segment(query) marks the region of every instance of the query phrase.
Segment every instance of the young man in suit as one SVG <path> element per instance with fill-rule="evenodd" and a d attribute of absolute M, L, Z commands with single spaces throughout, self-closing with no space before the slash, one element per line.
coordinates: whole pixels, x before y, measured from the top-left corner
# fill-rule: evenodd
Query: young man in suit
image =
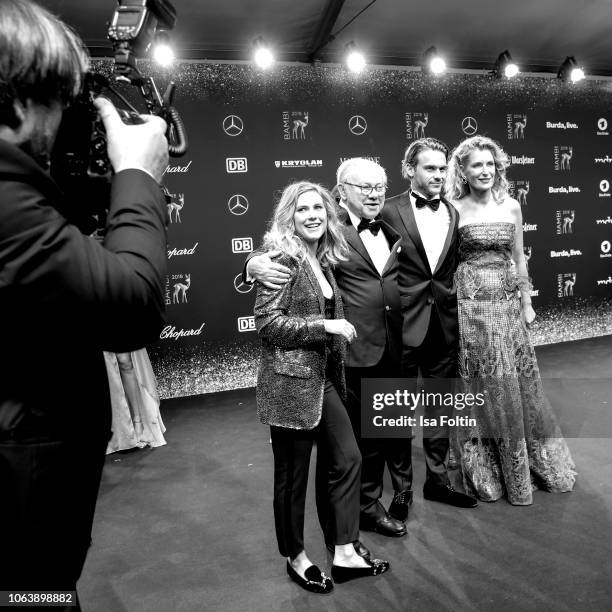
<path fill-rule="evenodd" d="M 407 149 L 402 164 L 402 176 L 410 182 L 410 189 L 388 200 L 382 214 L 384 219 L 402 235 L 398 277 L 403 317 L 402 342 L 402 376 L 416 379 L 419 373 L 426 379 L 447 379 L 456 377 L 458 334 L 457 301 L 453 278 L 457 265 L 458 233 L 458 214 L 452 205 L 441 197 L 447 166 L 448 148 L 441 142 L 432 138 L 422 138 L 411 143 Z M 426 463 L 425 499 L 441 502 L 460 507 L 476 507 L 476 500 L 451 488 L 447 470 L 449 443 L 447 426 L 427 427 L 424 434 L 423 445 Z M 412 491 L 406 495 L 412 499 Z"/>
<path fill-rule="evenodd" d="M 347 407 L 362 455 L 361 528 L 396 537 L 406 535 L 406 525 L 386 511 L 380 501 L 382 493 L 384 465 L 388 467 L 396 496 L 389 509 L 404 519 L 408 512 L 401 494 L 411 486 L 412 474 L 410 454 L 410 441 L 405 439 L 361 439 L 361 378 L 399 377 L 400 373 L 401 343 L 401 314 L 397 281 L 398 264 L 397 259 L 400 235 L 379 216 L 384 204 L 387 179 L 384 169 L 373 161 L 361 158 L 352 158 L 342 163 L 337 172 L 337 184 L 341 210 L 339 215 L 350 250 L 348 261 L 341 262 L 334 270 L 345 308 L 345 316 L 356 328 L 357 336 L 350 346 L 346 361 Z M 288 269 L 270 260 L 269 255 L 259 255 L 250 259 L 247 265 L 248 277 L 276 286 L 289 280 Z"/>

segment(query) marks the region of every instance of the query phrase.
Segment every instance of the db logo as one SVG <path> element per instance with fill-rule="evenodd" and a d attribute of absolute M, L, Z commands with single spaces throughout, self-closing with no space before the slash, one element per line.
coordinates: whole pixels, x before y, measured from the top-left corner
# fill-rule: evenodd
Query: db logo
<path fill-rule="evenodd" d="M 601 249 L 602 253 L 609 253 L 612 247 L 610 241 L 606 240 L 601 243 Z"/>
<path fill-rule="evenodd" d="M 607 130 L 608 126 L 608 123 L 606 119 L 604 118 L 600 118 L 598 121 L 597 125 L 599 130 L 602 131 L 603 131 Z"/>
<path fill-rule="evenodd" d="M 232 253 L 250 253 L 253 249 L 253 243 L 251 237 L 246 237 L 242 238 L 232 238 Z"/>
<path fill-rule="evenodd" d="M 255 331 L 256 329 L 255 325 L 254 316 L 249 316 L 245 317 L 237 317 L 238 332 L 244 332 Z"/>
<path fill-rule="evenodd" d="M 226 169 L 227 173 L 244 173 L 248 172 L 248 166 L 246 157 L 242 157 L 238 158 L 226 158 Z"/>
<path fill-rule="evenodd" d="M 608 192 L 610 188 L 610 184 L 609 181 L 604 179 L 600 182 L 599 186 L 602 193 L 606 193 Z"/>

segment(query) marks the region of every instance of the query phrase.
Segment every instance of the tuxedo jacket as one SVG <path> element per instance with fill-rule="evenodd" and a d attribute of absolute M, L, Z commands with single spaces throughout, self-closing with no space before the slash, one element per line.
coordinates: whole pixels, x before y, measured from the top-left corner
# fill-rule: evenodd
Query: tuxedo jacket
<path fill-rule="evenodd" d="M 390 248 L 390 254 L 381 276 L 374 265 L 357 231 L 354 227 L 346 210 L 340 207 L 338 214 L 349 249 L 348 261 L 341 261 L 335 268 L 336 279 L 342 295 L 346 319 L 356 327 L 357 337 L 349 346 L 346 361 L 346 367 L 372 367 L 380 361 L 387 347 L 390 357 L 399 360 L 401 356 L 401 335 L 402 323 L 400 297 L 398 286 L 398 257 L 402 250 L 400 234 L 389 224 L 383 221 L 381 230 L 386 237 Z"/>
<path fill-rule="evenodd" d="M 440 320 L 447 345 L 455 345 L 458 339 L 457 299 L 454 278 L 458 260 L 458 213 L 450 203 L 442 199 L 442 205 L 446 206 L 450 216 L 449 229 L 435 271 L 431 270 L 420 234 L 416 222 L 408 191 L 387 200 L 382 211 L 383 218 L 401 234 L 401 249 L 399 253 L 399 273 L 398 277 L 403 318 L 402 334 L 404 347 L 418 347 L 423 341 L 427 331 L 432 311 L 436 312 Z"/>
<path fill-rule="evenodd" d="M 123 352 L 137 349 L 156 340 L 163 323 L 166 256 L 165 226 L 167 210 L 161 188 L 148 174 L 139 170 L 124 170 L 113 178 L 105 247 L 83 234 L 57 211 L 63 197 L 57 186 L 32 158 L 13 145 L 0 140 L 0 317 L 3 327 L 0 360 L 0 438 L 26 436 L 60 438 L 108 435 L 110 428 L 110 405 L 108 383 L 102 351 Z"/>
<path fill-rule="evenodd" d="M 344 371 L 345 342 L 342 336 L 327 334 L 324 327 L 325 311 L 325 300 L 319 283 L 308 261 L 299 261 L 285 254 L 274 260 L 291 269 L 291 279 L 279 289 L 270 289 L 258 282 L 254 311 L 256 327 L 261 340 L 261 352 L 256 391 L 258 416 L 263 423 L 287 428 L 311 430 L 319 424 L 321 417 L 326 375 L 330 377 L 342 399 L 346 398 Z M 324 273 L 334 292 L 334 319 L 344 318 L 341 298 L 333 274 L 327 268 Z"/>

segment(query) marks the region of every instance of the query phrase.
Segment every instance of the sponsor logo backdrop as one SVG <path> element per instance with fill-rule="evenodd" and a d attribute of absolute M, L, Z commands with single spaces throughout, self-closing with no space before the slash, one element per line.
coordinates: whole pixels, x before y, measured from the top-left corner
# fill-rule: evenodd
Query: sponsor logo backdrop
<path fill-rule="evenodd" d="M 240 277 L 245 255 L 259 244 L 278 192 L 291 181 L 309 179 L 333 187 L 337 165 L 350 156 L 366 156 L 383 164 L 389 176 L 389 196 L 408 188 L 400 173 L 400 161 L 406 146 L 417 137 L 434 136 L 452 147 L 468 135 L 483 134 L 498 140 L 513 161 L 508 171 L 511 195 L 521 203 L 524 220 L 524 244 L 534 288 L 534 305 L 541 317 L 548 309 L 570 312 L 581 298 L 579 316 L 583 316 L 585 299 L 597 310 L 612 295 L 610 245 L 612 238 L 612 139 L 610 132 L 612 94 L 605 82 L 587 81 L 572 89 L 554 79 L 526 78 L 501 83 L 487 76 L 455 74 L 433 79 L 414 71 L 371 70 L 357 78 L 340 67 L 280 66 L 267 75 L 247 65 L 184 63 L 172 75 L 178 86 L 175 104 L 186 125 L 191 148 L 185 157 L 171 160 L 164 178 L 172 197 L 169 211 L 168 277 L 166 283 L 167 324 L 157 345 L 150 349 L 163 396 L 185 395 L 254 385 L 258 342 L 251 313 L 256 292 Z M 551 321 L 537 339 L 543 343 L 570 339 Z M 588 336 L 612 330 L 590 325 Z M 163 84 L 169 75 L 151 71 Z"/>

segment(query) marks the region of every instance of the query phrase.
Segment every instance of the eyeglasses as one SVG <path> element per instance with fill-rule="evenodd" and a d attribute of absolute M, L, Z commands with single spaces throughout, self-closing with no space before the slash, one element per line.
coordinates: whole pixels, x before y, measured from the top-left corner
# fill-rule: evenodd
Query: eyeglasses
<path fill-rule="evenodd" d="M 383 184 L 377 184 L 373 186 L 367 185 L 361 185 L 348 182 L 344 181 L 343 183 L 359 188 L 361 194 L 368 196 L 374 191 L 378 194 L 383 194 L 387 191 L 387 186 Z"/>

